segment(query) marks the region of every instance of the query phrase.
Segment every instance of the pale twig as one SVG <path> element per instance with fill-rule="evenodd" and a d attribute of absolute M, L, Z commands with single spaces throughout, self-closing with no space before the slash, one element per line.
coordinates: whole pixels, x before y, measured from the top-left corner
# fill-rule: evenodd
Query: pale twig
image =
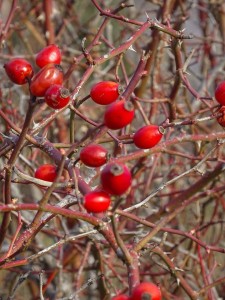
<path fill-rule="evenodd" d="M 27 260 L 29 262 L 31 262 L 40 257 L 44 255 L 58 247 L 72 241 L 74 241 L 81 238 L 86 237 L 86 236 L 94 234 L 98 232 L 97 230 L 90 230 L 90 231 L 80 234 L 68 237 L 66 237 L 62 239 L 56 243 L 35 254 L 28 257 Z"/>

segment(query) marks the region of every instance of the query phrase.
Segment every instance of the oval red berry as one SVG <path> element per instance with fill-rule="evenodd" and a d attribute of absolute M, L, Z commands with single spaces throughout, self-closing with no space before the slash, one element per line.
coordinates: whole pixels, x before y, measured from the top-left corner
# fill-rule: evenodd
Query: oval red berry
<path fill-rule="evenodd" d="M 52 84 L 47 90 L 45 94 L 45 101 L 48 105 L 49 106 L 54 109 L 60 109 L 64 107 L 69 103 L 70 99 L 70 94 L 69 90 L 61 85 L 57 84 Z"/>
<path fill-rule="evenodd" d="M 104 212 L 109 208 L 111 201 L 110 197 L 106 192 L 102 191 L 92 191 L 84 196 L 84 205 L 85 209 L 89 212 L 97 213 Z"/>
<path fill-rule="evenodd" d="M 50 64 L 49 64 L 44 67 L 32 78 L 30 86 L 30 90 L 32 94 L 33 95 L 39 97 L 43 97 L 50 86 L 54 84 L 62 85 L 63 81 L 63 73 L 62 69 L 60 65 Z"/>
<path fill-rule="evenodd" d="M 106 110 L 104 116 L 104 124 L 110 129 L 116 130 L 124 127 L 131 123 L 133 119 L 135 114 L 134 111 L 134 107 L 132 103 L 131 102 L 127 102 L 124 100 L 122 100 L 111 104 Z"/>
<path fill-rule="evenodd" d="M 41 165 L 35 172 L 35 178 L 47 181 L 52 182 L 56 179 L 57 175 L 57 170 L 56 166 L 55 166 L 51 164 L 43 164 L 45 165 Z"/>
<path fill-rule="evenodd" d="M 108 152 L 103 146 L 95 144 L 90 144 L 83 148 L 80 153 L 80 159 L 86 166 L 93 167 L 99 167 L 105 164 L 107 160 L 107 156 Z"/>
<path fill-rule="evenodd" d="M 219 104 L 220 103 L 221 105 L 225 105 L 225 81 L 222 81 L 217 87 L 215 91 L 215 98 Z"/>
<path fill-rule="evenodd" d="M 145 282 L 141 283 L 135 287 L 130 298 L 130 300 L 142 300 L 146 298 L 146 299 L 157 300 L 161 300 L 162 298 L 161 292 L 159 288 L 159 287 L 152 283 L 148 282 Z"/>
<path fill-rule="evenodd" d="M 102 81 L 104 82 L 100 82 L 94 85 L 91 89 L 90 95 L 93 101 L 101 105 L 107 105 L 113 102 L 118 98 L 119 94 L 119 84 L 115 82 L 109 81 Z"/>
<path fill-rule="evenodd" d="M 127 166 L 121 163 L 108 163 L 104 168 L 101 173 L 101 183 L 104 190 L 110 194 L 117 195 L 121 195 L 126 192 L 131 185 L 132 181 L 132 177 L 130 171 L 127 167 Z"/>
<path fill-rule="evenodd" d="M 163 135 L 164 129 L 156 125 L 148 125 L 141 128 L 134 134 L 133 139 L 134 144 L 139 148 L 144 149 L 148 149 L 153 147 L 157 144 L 158 144 L 161 139 Z"/>
<path fill-rule="evenodd" d="M 37 53 L 36 58 L 35 60 L 37 65 L 41 68 L 50 63 L 59 64 L 61 63 L 61 52 L 58 46 L 54 44 L 51 44 L 44 48 L 39 52 Z"/>
<path fill-rule="evenodd" d="M 218 113 L 219 113 L 223 114 L 221 116 L 217 118 L 218 123 L 223 127 L 225 127 L 225 106 L 223 106 L 219 109 Z"/>
<path fill-rule="evenodd" d="M 7 74 L 11 81 L 15 83 L 15 84 L 22 85 L 28 82 L 28 80 L 32 78 L 33 74 L 33 69 L 31 65 L 27 60 L 20 58 L 15 58 L 4 64 L 4 67 Z"/>

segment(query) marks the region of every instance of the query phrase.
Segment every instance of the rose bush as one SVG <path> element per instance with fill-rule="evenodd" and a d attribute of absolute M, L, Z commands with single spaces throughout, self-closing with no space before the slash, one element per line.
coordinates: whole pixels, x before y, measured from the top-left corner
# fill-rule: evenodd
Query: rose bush
<path fill-rule="evenodd" d="M 1 1 L 2 18 L 0 40 L 1 45 L 0 150 L 0 188 L 1 192 L 0 215 L 0 267 L 1 297 L 5 299 L 111 299 L 120 295 L 132 299 L 143 292 L 145 297 L 149 297 L 149 291 L 140 291 L 143 282 L 156 288 L 158 299 L 223 299 L 225 291 L 224 261 L 224 214 L 225 206 L 224 189 L 224 150 L 225 132 L 223 127 L 223 90 L 217 88 L 224 80 L 224 52 L 225 38 L 224 29 L 225 7 L 222 1 L 96 1 L 56 1 L 52 0 L 36 1 Z M 103 161 L 90 163 L 94 148 L 82 157 L 89 144 L 105 147 Z M 45 164 L 55 166 L 54 178 L 35 176 L 35 169 Z M 53 88 L 58 86 L 67 90 L 66 96 Z M 22 66 L 10 63 L 16 58 L 23 62 Z M 55 97 L 64 103 L 54 105 Z M 48 107 L 49 96 L 52 103 Z"/>

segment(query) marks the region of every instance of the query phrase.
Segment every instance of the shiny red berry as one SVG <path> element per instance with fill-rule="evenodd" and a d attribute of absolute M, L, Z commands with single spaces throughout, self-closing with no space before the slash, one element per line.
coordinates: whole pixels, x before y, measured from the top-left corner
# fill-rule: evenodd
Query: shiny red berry
<path fill-rule="evenodd" d="M 59 64 L 61 63 L 61 52 L 58 46 L 54 44 L 51 44 L 44 48 L 39 52 L 37 53 L 36 58 L 36 64 L 41 68 L 50 63 Z"/>
<path fill-rule="evenodd" d="M 4 64 L 4 67 L 7 74 L 11 81 L 19 85 L 22 85 L 26 83 L 33 75 L 33 69 L 31 65 L 27 60 L 20 58 L 15 58 Z"/>
<path fill-rule="evenodd" d="M 152 283 L 148 282 L 145 282 L 141 283 L 135 287 L 130 298 L 130 300 L 144 300 L 142 299 L 151 300 L 160 300 L 162 299 L 161 292 L 158 286 Z"/>
<path fill-rule="evenodd" d="M 84 205 L 85 209 L 89 212 L 97 213 L 104 212 L 109 208 L 111 201 L 110 197 L 106 192 L 102 191 L 93 191 L 91 192 L 90 192 L 84 196 Z"/>
<path fill-rule="evenodd" d="M 111 299 L 112 300 L 129 300 L 130 299 L 127 295 L 123 294 L 116 296 Z"/>
<path fill-rule="evenodd" d="M 57 170 L 56 166 L 55 166 L 51 164 L 43 164 L 45 165 L 41 165 L 35 172 L 35 178 L 47 181 L 52 182 L 56 179 L 57 175 Z"/>
<path fill-rule="evenodd" d="M 117 130 L 115 129 L 120 129 L 131 123 L 134 117 L 134 107 L 132 103 L 131 102 L 127 102 L 124 100 L 122 100 L 111 104 L 106 110 L 104 116 L 104 124 L 110 129 Z"/>
<path fill-rule="evenodd" d="M 141 128 L 134 134 L 133 139 L 134 144 L 139 148 L 144 149 L 148 149 L 153 147 L 157 144 L 158 144 L 162 137 L 164 132 L 164 130 L 162 127 L 155 125 L 148 125 Z"/>
<path fill-rule="evenodd" d="M 107 156 L 108 152 L 103 146 L 96 144 L 91 144 L 86 146 L 81 150 L 80 155 L 80 159 L 86 166 L 93 167 L 99 167 L 105 164 L 107 160 Z"/>
<path fill-rule="evenodd" d="M 61 85 L 57 84 L 52 84 L 47 90 L 45 94 L 45 101 L 48 105 L 49 106 L 54 109 L 60 109 L 66 106 L 70 100 L 70 94 L 69 90 Z"/>
<path fill-rule="evenodd" d="M 215 98 L 217 101 L 218 102 L 222 105 L 225 105 L 225 81 L 222 81 L 217 87 L 215 91 Z"/>
<path fill-rule="evenodd" d="M 126 192 L 131 185 L 132 179 L 131 173 L 130 172 L 126 165 L 125 165 L 121 163 L 108 163 L 104 168 L 101 173 L 101 183 L 104 190 L 110 194 L 117 195 L 121 195 Z"/>
<path fill-rule="evenodd" d="M 102 81 L 104 82 L 100 82 L 94 85 L 91 89 L 90 95 L 93 101 L 97 103 L 102 105 L 106 105 L 111 103 L 115 101 L 118 98 L 119 94 L 119 84 L 115 82 L 109 81 Z"/>
<path fill-rule="evenodd" d="M 223 114 L 221 116 L 217 118 L 218 123 L 223 127 L 225 127 L 225 106 L 223 106 L 219 109 L 218 113 L 219 113 Z"/>
<path fill-rule="evenodd" d="M 62 69 L 60 65 L 50 64 L 49 64 L 44 67 L 32 78 L 30 86 L 30 90 L 32 94 L 33 95 L 39 97 L 43 97 L 50 86 L 54 84 L 62 85 L 63 81 L 63 73 Z"/>

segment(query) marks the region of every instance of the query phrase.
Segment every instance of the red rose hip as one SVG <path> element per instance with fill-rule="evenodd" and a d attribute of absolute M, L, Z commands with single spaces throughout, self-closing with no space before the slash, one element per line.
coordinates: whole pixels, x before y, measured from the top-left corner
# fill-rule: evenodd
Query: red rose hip
<path fill-rule="evenodd" d="M 52 182 L 56 179 L 57 175 L 57 170 L 56 166 L 55 166 L 51 164 L 43 164 L 45 165 L 41 165 L 35 172 L 35 178 L 47 181 Z"/>
<path fill-rule="evenodd" d="M 217 118 L 218 123 L 223 127 L 225 127 L 225 106 L 223 106 L 219 109 L 218 113 L 219 113 L 223 114 L 221 116 Z"/>
<path fill-rule="evenodd" d="M 130 300 L 141 300 L 145 299 L 154 300 L 161 300 L 162 298 L 161 292 L 158 286 L 152 283 L 148 282 L 145 282 L 141 283 L 135 287 L 130 298 Z"/>
<path fill-rule="evenodd" d="M 84 205 L 85 209 L 89 212 L 97 213 L 104 212 L 109 208 L 111 201 L 110 197 L 106 192 L 102 191 L 94 191 L 87 193 L 84 197 Z"/>
<path fill-rule="evenodd" d="M 215 98 L 219 104 L 220 103 L 221 105 L 225 105 L 225 81 L 222 81 L 217 87 L 215 91 Z"/>
<path fill-rule="evenodd" d="M 103 146 L 95 144 L 91 144 L 86 146 L 81 150 L 80 155 L 80 159 L 86 166 L 93 167 L 99 167 L 105 164 L 107 160 L 107 156 L 108 152 Z"/>
<path fill-rule="evenodd" d="M 139 148 L 144 149 L 148 149 L 153 147 L 157 144 L 158 144 L 162 137 L 164 132 L 164 128 L 161 127 L 156 125 L 148 125 L 141 128 L 134 134 L 133 139 L 134 144 Z"/>
<path fill-rule="evenodd" d="M 70 94 L 69 90 L 61 85 L 57 84 L 52 84 L 47 90 L 45 94 L 45 101 L 48 105 L 49 106 L 54 109 L 60 109 L 66 106 L 70 100 Z"/>
<path fill-rule="evenodd" d="M 32 94 L 33 95 L 39 97 L 43 97 L 50 86 L 54 84 L 62 85 L 63 81 L 63 73 L 62 69 L 60 65 L 50 64 L 49 64 L 44 67 L 32 78 L 30 86 L 30 90 Z"/>
<path fill-rule="evenodd" d="M 106 110 L 104 116 L 104 124 L 110 129 L 116 130 L 124 127 L 131 123 L 134 117 L 134 107 L 132 103 L 131 102 L 127 102 L 124 100 L 122 100 L 111 104 Z"/>
<path fill-rule="evenodd" d="M 58 46 L 54 44 L 51 44 L 42 49 L 41 51 L 37 53 L 36 58 L 35 60 L 37 65 L 41 68 L 50 63 L 59 64 L 61 63 L 61 52 Z"/>
<path fill-rule="evenodd" d="M 101 173 L 101 183 L 104 190 L 110 194 L 117 195 L 121 195 L 125 193 L 131 185 L 132 181 L 132 177 L 130 172 L 126 165 L 125 165 L 121 163 L 108 163 L 104 168 Z"/>
<path fill-rule="evenodd" d="M 15 84 L 22 85 L 28 82 L 28 81 L 33 75 L 33 69 L 31 65 L 27 60 L 20 58 L 15 58 L 4 64 L 4 67 L 7 74 L 11 81 L 15 83 Z"/>
<path fill-rule="evenodd" d="M 104 82 L 100 82 L 94 85 L 91 90 L 90 95 L 93 101 L 101 105 L 105 105 L 109 104 L 113 102 L 118 98 L 119 94 L 119 84 L 115 82 L 109 81 L 102 81 Z"/>

